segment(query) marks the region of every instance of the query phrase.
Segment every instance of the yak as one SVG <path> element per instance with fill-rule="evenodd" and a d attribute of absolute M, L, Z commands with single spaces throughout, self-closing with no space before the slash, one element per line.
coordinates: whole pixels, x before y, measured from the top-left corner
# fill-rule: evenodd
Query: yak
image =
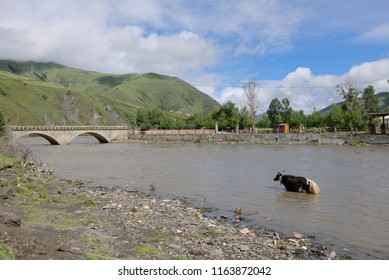
<path fill-rule="evenodd" d="M 290 175 L 285 175 L 280 172 L 279 171 L 274 179 L 274 181 L 280 181 L 285 187 L 287 191 L 294 192 L 307 193 L 314 194 L 318 194 L 320 193 L 320 189 L 318 185 L 314 181 L 307 178 L 306 177 Z"/>

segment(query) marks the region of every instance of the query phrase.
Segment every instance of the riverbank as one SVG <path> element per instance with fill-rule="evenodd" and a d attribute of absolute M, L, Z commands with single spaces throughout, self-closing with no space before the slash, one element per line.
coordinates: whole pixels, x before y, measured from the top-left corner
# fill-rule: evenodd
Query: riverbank
<path fill-rule="evenodd" d="M 115 188 L 107 186 L 86 186 L 82 182 L 61 180 L 43 171 L 48 171 L 32 164 L 22 165 L 19 161 L 0 166 L 0 259 L 64 259 L 68 260 L 79 259 L 168 259 L 172 260 L 185 259 L 305 259 L 317 260 L 347 258 L 338 256 L 335 252 L 331 252 L 313 236 L 309 236 L 299 233 L 292 233 L 288 236 L 259 226 L 247 226 L 243 222 L 237 223 L 227 222 L 227 217 L 213 218 L 207 217 L 202 210 L 192 207 L 187 203 L 176 198 L 161 199 L 152 195 L 152 186 L 149 194 L 142 193 L 126 188 Z M 237 214 L 238 218 L 244 218 L 244 214 Z"/>

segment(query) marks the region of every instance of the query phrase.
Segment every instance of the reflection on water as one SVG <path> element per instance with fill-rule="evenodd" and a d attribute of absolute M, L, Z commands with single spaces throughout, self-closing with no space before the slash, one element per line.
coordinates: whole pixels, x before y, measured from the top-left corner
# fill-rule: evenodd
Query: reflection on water
<path fill-rule="evenodd" d="M 389 190 L 388 186 L 389 178 L 388 167 L 389 149 L 381 147 L 296 146 L 230 145 L 200 144 L 172 144 L 130 143 L 90 144 L 86 137 L 78 137 L 75 144 L 60 146 L 34 145 L 34 153 L 51 167 L 57 176 L 74 179 L 80 179 L 93 184 L 103 184 L 149 191 L 149 185 L 153 184 L 159 194 L 186 197 L 200 205 L 216 207 L 231 217 L 235 208 L 240 206 L 253 222 L 273 227 L 290 235 L 294 230 L 318 236 L 329 244 L 339 244 L 341 248 L 338 254 L 350 254 L 357 258 L 389 258 Z M 299 175 L 309 177 L 319 184 L 321 191 L 320 195 L 314 195 L 286 192 L 283 186 L 273 180 L 276 173 L 284 169 L 287 174 Z M 22 141 L 38 141 L 32 139 Z M 352 251 L 344 251 L 343 247 Z"/>

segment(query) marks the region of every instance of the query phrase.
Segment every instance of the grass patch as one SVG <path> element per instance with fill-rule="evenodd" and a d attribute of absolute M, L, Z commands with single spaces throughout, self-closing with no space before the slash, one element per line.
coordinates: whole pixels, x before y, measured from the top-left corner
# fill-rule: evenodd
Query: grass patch
<path fill-rule="evenodd" d="M 85 257 L 86 255 L 87 259 L 92 260 L 111 260 L 116 259 L 109 256 L 100 255 L 92 253 L 85 253 Z"/>
<path fill-rule="evenodd" d="M 162 242 L 166 241 L 167 237 L 168 237 L 168 233 L 157 230 L 153 230 L 151 233 L 152 236 L 145 239 L 145 241 L 150 242 Z"/>
<path fill-rule="evenodd" d="M 202 239 L 206 237 L 204 234 L 192 233 L 188 234 L 186 234 L 184 235 L 188 238 L 195 239 Z"/>
<path fill-rule="evenodd" d="M 47 189 L 41 186 L 37 185 L 23 185 L 21 182 L 14 187 L 15 194 L 16 193 L 20 195 L 33 201 L 45 203 L 49 203 L 53 201 L 52 200 L 49 195 L 49 193 Z"/>
<path fill-rule="evenodd" d="M 178 255 L 174 257 L 173 260 L 187 260 L 187 258 L 186 257 L 181 255 Z"/>
<path fill-rule="evenodd" d="M 74 200 L 71 199 L 69 200 L 64 201 L 65 204 L 69 206 L 77 205 L 81 205 L 91 207 L 95 207 L 96 205 L 95 201 L 91 199 L 88 199 Z"/>
<path fill-rule="evenodd" d="M 32 206 L 24 207 L 24 211 L 26 216 L 25 225 L 29 227 L 39 227 L 44 228 L 48 227 L 50 228 L 62 230 L 67 230 L 81 226 L 79 221 L 73 217 L 75 216 L 56 210 L 50 210 L 40 209 Z"/>
<path fill-rule="evenodd" d="M 109 249 L 104 246 L 99 238 L 96 238 L 86 233 L 81 235 L 81 240 L 84 248 L 86 252 L 85 254 L 88 259 L 94 260 L 113 259 L 110 255 L 110 253 Z"/>
<path fill-rule="evenodd" d="M 15 260 L 15 255 L 12 249 L 6 245 L 4 244 L 0 244 L 0 260 Z"/>
<path fill-rule="evenodd" d="M 221 235 L 223 233 L 219 230 L 214 230 L 216 229 L 210 231 L 209 230 L 208 235 L 212 237 L 217 237 Z"/>
<path fill-rule="evenodd" d="M 20 161 L 14 157 L 4 154 L 0 152 L 0 170 L 6 168 L 11 167 L 16 164 L 16 163 Z"/>
<path fill-rule="evenodd" d="M 162 254 L 162 250 L 159 249 L 149 245 L 139 245 L 134 248 L 135 253 L 140 256 L 142 257 L 146 257 L 153 258 L 157 257 Z"/>
<path fill-rule="evenodd" d="M 83 218 L 79 220 L 79 224 L 83 226 L 87 226 L 91 224 L 98 224 L 98 221 L 94 219 L 88 218 Z"/>

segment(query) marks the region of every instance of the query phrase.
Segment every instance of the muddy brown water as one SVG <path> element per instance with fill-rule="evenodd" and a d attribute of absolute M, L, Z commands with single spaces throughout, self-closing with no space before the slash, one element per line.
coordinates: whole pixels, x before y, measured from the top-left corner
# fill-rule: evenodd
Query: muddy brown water
<path fill-rule="evenodd" d="M 58 177 L 81 180 L 89 184 L 127 187 L 146 192 L 150 191 L 150 185 L 154 185 L 156 194 L 172 198 L 187 199 L 199 207 L 213 207 L 218 214 L 233 217 L 235 207 L 242 207 L 247 223 L 253 223 L 267 226 L 290 235 L 295 231 L 313 235 L 335 249 L 339 255 L 349 255 L 354 259 L 389 259 L 389 148 L 385 147 L 312 146 L 298 145 L 256 145 L 234 144 L 174 144 L 152 143 L 120 143 L 98 144 L 94 138 L 78 137 L 71 145 L 51 146 L 42 138 L 30 138 L 22 140 L 25 145 L 30 145 L 36 158 L 46 163 Z M 317 182 L 322 190 L 320 195 L 312 195 L 286 192 L 283 186 L 273 180 L 277 171 L 284 171 L 288 174 L 305 176 Z"/>

